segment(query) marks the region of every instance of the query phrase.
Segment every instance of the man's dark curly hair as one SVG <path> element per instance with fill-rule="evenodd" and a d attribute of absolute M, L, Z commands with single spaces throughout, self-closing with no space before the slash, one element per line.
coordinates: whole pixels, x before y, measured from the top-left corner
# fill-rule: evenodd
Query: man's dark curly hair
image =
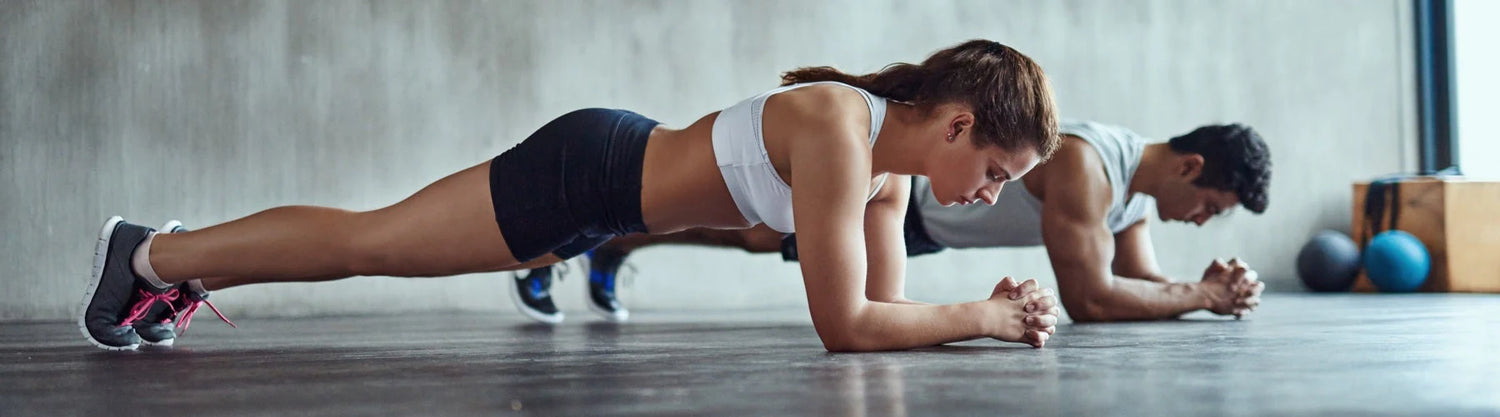
<path fill-rule="evenodd" d="M 1239 124 L 1201 126 L 1189 133 L 1171 139 L 1168 144 L 1173 151 L 1182 154 L 1198 154 L 1204 158 L 1204 164 L 1199 177 L 1194 181 L 1194 185 L 1234 193 L 1245 208 L 1257 214 L 1263 213 L 1268 204 L 1268 191 L 1271 175 L 1271 162 L 1269 150 L 1265 142 L 1252 128 Z"/>

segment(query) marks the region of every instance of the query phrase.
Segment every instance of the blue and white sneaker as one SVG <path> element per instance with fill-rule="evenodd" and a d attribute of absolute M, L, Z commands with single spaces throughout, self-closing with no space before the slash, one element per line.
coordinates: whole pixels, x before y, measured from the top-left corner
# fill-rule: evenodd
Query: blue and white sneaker
<path fill-rule="evenodd" d="M 589 262 L 588 305 L 589 309 L 610 321 L 621 322 L 628 320 L 629 312 L 617 298 L 616 289 L 620 269 L 627 254 L 606 248 L 600 248 L 586 252 Z"/>
<path fill-rule="evenodd" d="M 511 298 L 519 310 L 528 317 L 541 322 L 551 324 L 557 324 L 562 322 L 565 316 L 555 305 L 550 292 L 554 274 L 554 268 L 549 266 L 529 270 L 526 276 L 516 272 L 514 279 L 514 288 L 511 292 Z"/>

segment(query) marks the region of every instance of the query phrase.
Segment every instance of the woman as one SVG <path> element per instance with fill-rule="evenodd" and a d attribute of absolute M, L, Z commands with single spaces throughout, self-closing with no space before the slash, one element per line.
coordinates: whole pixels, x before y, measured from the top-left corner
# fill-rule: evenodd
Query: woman
<path fill-rule="evenodd" d="M 80 313 L 79 326 L 90 341 L 104 349 L 134 349 L 142 340 L 166 342 L 174 317 L 182 326 L 210 290 L 254 283 L 331 280 L 360 275 L 419 277 L 535 268 L 569 259 L 616 236 L 632 233 L 669 233 L 695 227 L 746 228 L 763 222 L 780 232 L 798 232 L 804 280 L 815 329 L 828 351 L 861 351 L 905 349 L 983 337 L 1042 346 L 1055 329 L 1057 300 L 1031 280 L 1018 284 L 1006 277 L 986 301 L 940 306 L 909 303 L 901 296 L 904 268 L 902 225 L 912 174 L 929 176 L 935 196 L 949 203 L 993 202 L 1005 182 L 1018 179 L 1058 148 L 1057 119 L 1049 86 L 1039 66 L 1021 53 L 995 42 L 976 39 L 936 53 L 919 65 L 897 64 L 858 78 L 827 67 L 805 68 L 783 74 L 783 86 L 704 117 L 682 130 L 668 129 L 641 115 L 621 110 L 585 109 L 561 116 L 497 158 L 443 178 L 393 206 L 367 212 L 305 206 L 278 207 L 202 230 L 159 234 L 115 217 L 105 223 L 96 250 L 94 277 Z"/>

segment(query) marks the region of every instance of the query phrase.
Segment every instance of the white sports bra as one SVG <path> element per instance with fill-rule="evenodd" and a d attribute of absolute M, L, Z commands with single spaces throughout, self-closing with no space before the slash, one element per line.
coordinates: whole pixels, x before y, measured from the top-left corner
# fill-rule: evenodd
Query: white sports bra
<path fill-rule="evenodd" d="M 767 154 L 762 131 L 762 116 L 766 100 L 775 94 L 810 85 L 834 84 L 853 89 L 864 97 L 869 107 L 871 124 L 869 136 L 870 146 L 874 146 L 886 112 L 887 100 L 862 89 L 839 82 L 825 81 L 786 86 L 768 91 L 740 102 L 720 112 L 712 127 L 712 142 L 716 160 L 729 191 L 742 216 L 752 225 L 762 223 L 781 233 L 795 233 L 793 217 L 791 187 L 778 175 Z M 882 174 L 867 200 L 872 199 L 884 184 L 889 174 Z"/>

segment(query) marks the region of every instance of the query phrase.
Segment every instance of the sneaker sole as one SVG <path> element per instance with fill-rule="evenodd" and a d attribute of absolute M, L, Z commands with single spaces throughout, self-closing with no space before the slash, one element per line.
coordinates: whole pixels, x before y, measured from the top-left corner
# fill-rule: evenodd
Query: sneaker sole
<path fill-rule="evenodd" d="M 110 242 L 113 233 L 119 223 L 123 222 L 123 218 L 119 216 L 113 216 L 107 220 L 99 235 L 93 261 L 92 278 L 81 303 L 77 310 L 77 326 L 85 338 L 96 347 L 106 350 L 117 351 L 134 350 L 138 348 L 139 344 L 123 346 L 112 346 L 101 343 L 92 336 L 85 324 L 85 314 L 98 285 L 102 280 L 102 274 L 107 256 Z"/>
<path fill-rule="evenodd" d="M 519 311 L 531 319 L 548 324 L 558 324 L 562 322 L 566 316 L 561 311 L 554 315 L 548 315 L 528 308 L 520 297 L 518 290 L 513 288 L 509 293 L 514 305 L 516 305 Z"/>
<path fill-rule="evenodd" d="M 629 310 L 623 309 L 613 312 L 611 312 L 600 307 L 592 301 L 588 301 L 586 304 L 588 305 L 589 309 L 607 320 L 618 323 L 627 321 L 629 317 Z M 590 294 L 586 294 L 586 296 L 591 296 Z"/>

